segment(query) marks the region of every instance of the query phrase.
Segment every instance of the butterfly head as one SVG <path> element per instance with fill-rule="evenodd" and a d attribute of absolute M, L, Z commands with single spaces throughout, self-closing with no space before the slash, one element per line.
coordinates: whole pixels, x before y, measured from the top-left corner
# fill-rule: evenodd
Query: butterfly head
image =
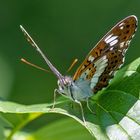
<path fill-rule="evenodd" d="M 57 85 L 61 88 L 59 89 L 63 88 L 62 89 L 65 87 L 71 86 L 73 81 L 71 77 L 69 76 L 65 76 L 61 78 L 60 78 L 57 83 L 59 84 Z"/>
<path fill-rule="evenodd" d="M 59 93 L 60 93 L 65 96 L 70 97 L 71 97 L 71 90 L 74 84 L 73 79 L 69 76 L 65 76 L 59 79 L 58 80 L 57 85 L 58 83 L 58 87 Z"/>

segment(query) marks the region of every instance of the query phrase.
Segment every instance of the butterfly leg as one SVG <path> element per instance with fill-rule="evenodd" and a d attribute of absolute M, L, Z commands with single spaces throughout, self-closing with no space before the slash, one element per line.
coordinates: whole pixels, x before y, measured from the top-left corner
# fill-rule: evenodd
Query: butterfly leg
<path fill-rule="evenodd" d="M 87 102 L 87 107 L 91 113 L 93 113 L 95 115 L 97 114 L 91 110 L 93 109 L 91 109 L 89 103 L 89 99 L 87 97 L 86 104 Z"/>
<path fill-rule="evenodd" d="M 85 119 L 83 108 L 83 107 L 80 101 L 76 100 L 74 101 L 79 104 L 81 110 L 82 118 L 83 121 L 85 125 L 87 125 Z"/>
<path fill-rule="evenodd" d="M 55 89 L 54 92 L 54 97 L 53 104 L 51 109 L 54 109 L 55 105 L 56 101 L 55 103 L 56 99 L 56 97 L 58 90 L 58 89 Z"/>

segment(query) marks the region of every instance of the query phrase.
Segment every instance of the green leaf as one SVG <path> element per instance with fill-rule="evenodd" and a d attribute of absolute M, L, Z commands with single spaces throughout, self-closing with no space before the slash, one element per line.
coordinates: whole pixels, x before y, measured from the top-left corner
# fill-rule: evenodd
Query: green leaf
<path fill-rule="evenodd" d="M 71 119 L 62 119 L 64 120 L 55 121 L 52 123 L 40 129 L 34 133 L 32 133 L 32 137 L 35 139 L 40 140 L 48 140 L 46 139 L 53 140 L 71 140 L 76 139 L 85 140 L 85 139 L 89 140 L 93 140 L 93 137 L 91 136 L 87 133 L 86 134 L 86 129 L 84 129 L 84 128 L 79 125 L 81 124 L 76 123 Z"/>
<path fill-rule="evenodd" d="M 139 99 L 140 85 L 140 57 L 129 65 L 119 71 L 115 76 L 115 77 L 107 88 L 99 92 L 96 99 L 96 95 L 94 101 L 94 96 L 90 101 L 96 113 L 96 115 L 87 110 L 85 106 L 84 109 L 85 116 L 86 122 L 86 126 L 83 122 L 79 108 L 79 106 L 75 105 L 71 106 L 71 101 L 59 99 L 55 108 L 51 110 L 51 104 L 44 104 L 28 105 L 28 106 L 6 101 L 0 101 L 0 111 L 3 112 L 3 117 L 5 117 L 5 113 L 13 113 L 17 115 L 21 114 L 21 121 L 17 121 L 14 126 L 14 122 L 8 118 L 6 119 L 13 124 L 13 128 L 7 139 L 9 139 L 20 130 L 27 124 L 33 120 L 39 117 L 45 113 L 57 113 L 65 115 L 70 117 L 74 119 L 84 126 L 90 133 L 94 139 L 102 139 L 104 140 L 109 139 L 113 139 L 124 140 L 133 139 L 138 140 L 140 136 L 140 103 Z M 35 138 L 42 134 L 42 139 L 51 138 L 46 136 L 50 135 L 52 138 L 52 128 L 54 128 L 54 135 L 57 134 L 58 138 L 60 133 L 66 134 L 68 137 L 72 136 L 74 140 L 73 132 L 67 135 L 68 131 L 64 131 L 67 126 L 71 126 L 68 128 L 72 128 L 70 121 L 69 124 L 71 125 L 66 125 L 66 121 L 62 121 L 55 124 L 55 123 L 51 125 L 47 125 L 39 130 L 29 135 Z M 47 133 L 43 135 L 45 129 Z M 56 140 L 53 136 L 52 140 Z M 22 114 L 26 115 L 23 118 Z M 75 135 L 75 139 L 76 138 L 79 136 Z M 64 124 L 61 126 L 60 124 Z M 78 130 L 74 130 L 78 132 Z"/>

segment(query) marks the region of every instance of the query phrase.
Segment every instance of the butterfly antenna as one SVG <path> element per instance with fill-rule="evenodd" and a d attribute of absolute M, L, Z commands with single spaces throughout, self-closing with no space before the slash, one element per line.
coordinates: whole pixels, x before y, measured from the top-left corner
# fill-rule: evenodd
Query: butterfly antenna
<path fill-rule="evenodd" d="M 77 57 L 75 60 L 74 58 L 74 60 L 68 69 L 67 72 L 69 72 L 74 66 L 78 61 Z"/>
<path fill-rule="evenodd" d="M 50 71 L 43 68 L 39 66 L 32 63 L 31 63 L 23 58 L 21 58 L 21 61 L 24 63 L 36 68 L 39 69 L 48 73 L 49 72 L 50 74 Z"/>
<path fill-rule="evenodd" d="M 32 47 L 36 48 L 36 49 L 38 52 L 43 58 L 48 65 L 49 67 L 52 71 L 58 78 L 59 79 L 63 79 L 63 77 L 60 72 L 56 69 L 45 55 L 38 46 L 32 38 L 28 33 L 23 27 L 21 24 L 20 27 L 25 36 L 27 40 L 32 46 Z"/>

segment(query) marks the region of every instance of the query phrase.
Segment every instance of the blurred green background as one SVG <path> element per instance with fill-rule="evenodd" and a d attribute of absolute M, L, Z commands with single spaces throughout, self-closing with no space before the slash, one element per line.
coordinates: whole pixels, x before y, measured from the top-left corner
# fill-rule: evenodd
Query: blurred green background
<path fill-rule="evenodd" d="M 34 39 L 40 47 L 47 55 L 52 63 L 58 68 L 62 74 L 66 74 L 67 69 L 73 60 L 75 58 L 79 58 L 79 65 L 91 49 L 117 22 L 130 15 L 136 15 L 140 20 L 140 0 L 134 0 L 133 1 L 127 0 L 118 0 L 114 1 L 110 0 L 103 1 L 99 0 L 98 1 L 92 0 L 36 0 L 28 0 L 21 1 L 17 0 L 7 1 L 9 0 L 3 1 L 1 0 L 0 5 L 0 98 L 8 100 L 13 101 L 24 104 L 32 104 L 52 102 L 53 98 L 53 90 L 57 87 L 56 83 L 56 79 L 54 75 L 36 69 L 24 64 L 20 62 L 20 58 L 23 57 L 32 62 L 47 69 L 49 69 L 43 60 L 33 48 L 29 45 L 19 27 L 20 24 L 24 26 Z M 140 42 L 139 38 L 140 34 L 140 30 L 138 26 L 138 30 L 135 37 L 132 42 L 131 46 L 128 50 L 126 58 L 125 65 L 131 62 L 136 58 L 140 56 Z M 73 75 L 76 68 L 75 68 L 68 74 Z"/>

